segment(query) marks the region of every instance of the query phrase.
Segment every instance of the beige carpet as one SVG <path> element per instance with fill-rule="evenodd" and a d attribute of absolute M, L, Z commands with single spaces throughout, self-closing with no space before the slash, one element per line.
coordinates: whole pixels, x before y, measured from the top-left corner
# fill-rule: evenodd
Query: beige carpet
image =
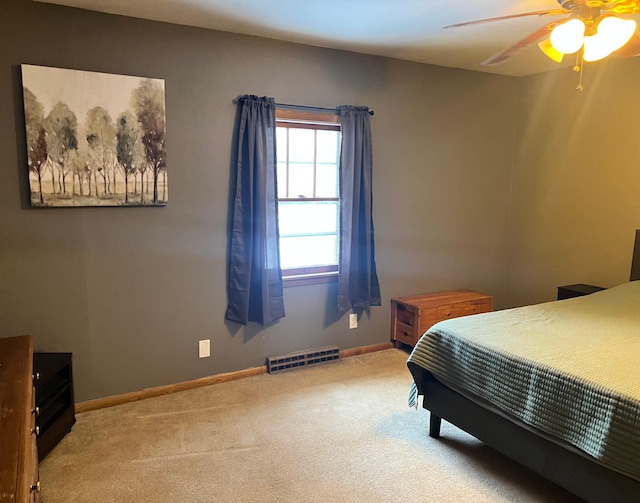
<path fill-rule="evenodd" d="M 74 428 L 40 465 L 43 501 L 47 503 L 282 502 L 475 502 L 516 502 L 575 503 L 579 500 L 509 460 L 444 421 L 441 440 L 428 438 L 428 412 L 407 408 L 406 401 L 411 379 L 405 364 L 407 353 L 393 349 L 275 375 L 262 375 L 78 415 Z"/>

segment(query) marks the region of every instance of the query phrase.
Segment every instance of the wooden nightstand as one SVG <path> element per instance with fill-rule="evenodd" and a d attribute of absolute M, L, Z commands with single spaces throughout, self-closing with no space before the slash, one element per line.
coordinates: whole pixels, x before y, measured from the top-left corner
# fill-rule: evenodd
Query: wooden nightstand
<path fill-rule="evenodd" d="M 391 339 L 396 347 L 405 344 L 413 347 L 427 329 L 438 322 L 448 319 L 491 311 L 493 307 L 493 300 L 492 296 L 469 290 L 462 289 L 400 297 L 391 299 Z"/>
<path fill-rule="evenodd" d="M 557 300 L 561 300 L 576 297 L 587 295 L 594 293 L 598 291 L 604 290 L 606 288 L 585 284 L 574 284 L 570 285 L 559 286 L 557 289 Z"/>

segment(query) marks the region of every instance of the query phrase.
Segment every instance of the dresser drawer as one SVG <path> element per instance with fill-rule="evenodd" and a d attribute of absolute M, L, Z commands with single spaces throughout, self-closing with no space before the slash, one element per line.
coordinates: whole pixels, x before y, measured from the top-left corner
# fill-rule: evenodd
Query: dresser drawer
<path fill-rule="evenodd" d="M 401 323 L 410 327 L 417 327 L 419 320 L 419 311 L 415 309 L 411 309 L 411 307 L 401 303 L 396 305 L 396 314 L 397 320 Z"/>
<path fill-rule="evenodd" d="M 394 336 L 395 340 L 401 343 L 409 345 L 414 346 L 417 341 L 416 332 L 416 328 L 403 323 L 399 321 L 396 321 L 394 332 Z"/>
<path fill-rule="evenodd" d="M 491 310 L 491 303 L 486 300 L 475 300 L 469 301 L 455 303 L 439 306 L 437 310 L 438 317 L 442 320 L 471 315 L 486 312 Z"/>

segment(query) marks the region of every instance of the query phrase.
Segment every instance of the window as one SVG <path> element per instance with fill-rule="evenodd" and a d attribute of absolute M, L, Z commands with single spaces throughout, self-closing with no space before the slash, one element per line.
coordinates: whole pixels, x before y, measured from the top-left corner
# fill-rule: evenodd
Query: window
<path fill-rule="evenodd" d="M 337 276 L 339 257 L 340 214 L 339 185 L 340 129 L 337 116 L 329 113 L 312 113 L 278 109 L 276 115 L 277 170 L 280 245 L 280 260 L 284 284 L 289 286 L 331 281 Z"/>

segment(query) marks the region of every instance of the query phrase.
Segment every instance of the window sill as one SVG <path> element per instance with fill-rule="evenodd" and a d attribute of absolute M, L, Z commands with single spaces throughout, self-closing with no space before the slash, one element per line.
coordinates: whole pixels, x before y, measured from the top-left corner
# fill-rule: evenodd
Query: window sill
<path fill-rule="evenodd" d="M 284 288 L 317 284 L 330 283 L 337 282 L 338 278 L 338 271 L 332 271 L 330 272 L 325 272 L 306 274 L 292 275 L 283 277 L 283 286 Z"/>

